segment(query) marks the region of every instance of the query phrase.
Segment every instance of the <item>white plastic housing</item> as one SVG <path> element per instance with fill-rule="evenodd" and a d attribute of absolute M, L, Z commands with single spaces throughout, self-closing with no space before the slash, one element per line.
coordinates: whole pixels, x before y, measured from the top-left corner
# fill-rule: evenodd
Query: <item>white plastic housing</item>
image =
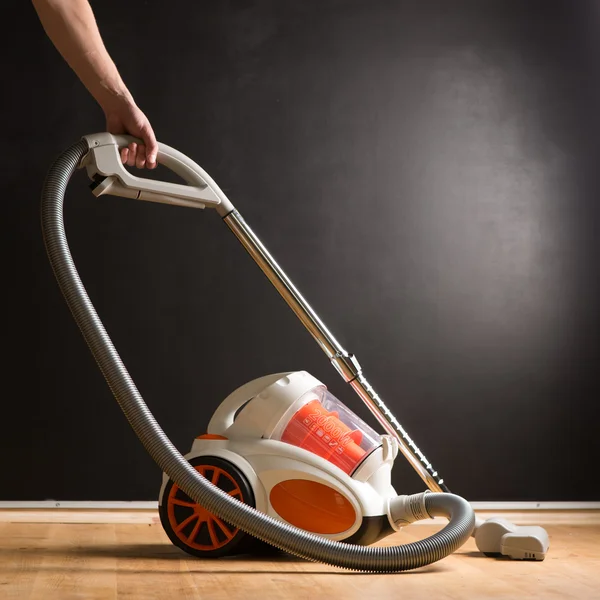
<path fill-rule="evenodd" d="M 220 435 L 230 438 L 260 438 L 278 440 L 298 447 L 324 458 L 350 475 L 374 450 L 383 444 L 380 436 L 326 389 L 325 385 L 304 370 L 269 376 L 242 386 L 227 398 L 216 411 L 209 424 L 208 433 Z"/>

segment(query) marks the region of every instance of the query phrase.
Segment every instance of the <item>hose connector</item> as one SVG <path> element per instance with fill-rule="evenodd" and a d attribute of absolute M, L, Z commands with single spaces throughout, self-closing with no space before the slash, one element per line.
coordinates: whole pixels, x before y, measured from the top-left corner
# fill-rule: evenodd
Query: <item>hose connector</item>
<path fill-rule="evenodd" d="M 417 521 L 432 518 L 427 511 L 425 503 L 425 496 L 430 492 L 426 491 L 421 493 L 409 495 L 400 495 L 389 500 L 388 507 L 388 518 L 392 527 L 397 531 L 403 527 Z"/>

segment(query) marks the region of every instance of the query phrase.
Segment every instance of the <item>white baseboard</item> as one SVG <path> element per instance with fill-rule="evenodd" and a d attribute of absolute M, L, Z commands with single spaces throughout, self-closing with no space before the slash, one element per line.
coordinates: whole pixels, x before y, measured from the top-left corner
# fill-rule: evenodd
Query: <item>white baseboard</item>
<path fill-rule="evenodd" d="M 140 502 L 112 501 L 49 501 L 0 501 L 0 523 L 11 523 L 38 524 L 42 523 L 63 524 L 92 524 L 159 525 L 160 521 L 156 501 Z M 479 516 L 484 519 L 494 516 L 503 516 L 518 525 L 587 525 L 600 525 L 600 502 L 473 502 L 473 507 Z M 418 521 L 415 525 L 444 525 L 447 521 L 439 517 L 430 520 Z"/>
<path fill-rule="evenodd" d="M 600 510 L 600 502 L 579 502 L 575 501 L 567 502 L 550 501 L 528 502 L 504 502 L 485 501 L 481 502 L 469 502 L 475 511 L 509 511 L 550 510 L 554 511 L 569 510 Z"/>
<path fill-rule="evenodd" d="M 157 501 L 69 501 L 46 500 L 42 501 L 0 501 L 0 509 L 15 509 L 19 510 L 38 509 L 50 509 L 107 510 L 156 510 L 158 506 Z M 508 511 L 551 510 L 555 511 L 566 510 L 600 510 L 600 502 L 554 502 L 550 501 L 530 502 L 504 502 L 483 501 L 470 503 L 475 511 Z"/>
<path fill-rule="evenodd" d="M 37 509 L 51 509 L 104 510 L 157 510 L 158 506 L 158 501 L 71 501 L 46 500 L 42 501 L 0 501 L 0 509 L 16 509 L 20 510 Z"/>

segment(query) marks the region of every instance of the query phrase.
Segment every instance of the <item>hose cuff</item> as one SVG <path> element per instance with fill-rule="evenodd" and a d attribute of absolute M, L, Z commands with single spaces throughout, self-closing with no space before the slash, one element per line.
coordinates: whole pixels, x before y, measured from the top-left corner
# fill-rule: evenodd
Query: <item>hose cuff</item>
<path fill-rule="evenodd" d="M 417 521 L 431 518 L 427 510 L 425 502 L 425 497 L 430 491 L 426 491 L 421 493 L 409 495 L 402 495 L 390 499 L 388 505 L 388 518 L 392 528 L 398 531 L 403 527 Z"/>

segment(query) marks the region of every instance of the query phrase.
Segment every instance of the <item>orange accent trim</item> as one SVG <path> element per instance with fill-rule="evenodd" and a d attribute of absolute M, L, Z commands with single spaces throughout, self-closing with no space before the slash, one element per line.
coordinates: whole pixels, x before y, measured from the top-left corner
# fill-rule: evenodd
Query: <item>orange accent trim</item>
<path fill-rule="evenodd" d="M 224 436 L 216 434 L 211 434 L 205 433 L 207 434 L 202 434 L 196 437 L 196 439 L 221 440 L 227 440 L 228 438 Z"/>
<path fill-rule="evenodd" d="M 350 501 L 335 489 L 318 482 L 300 479 L 291 479 L 279 483 L 273 487 L 270 493 L 270 502 L 274 510 L 286 521 L 300 528 L 314 533 L 327 534 L 340 533 L 350 529 L 356 520 L 356 513 Z"/>
<path fill-rule="evenodd" d="M 181 489 L 173 483 L 168 498 L 167 512 L 170 526 L 179 539 L 192 548 L 206 551 L 220 548 L 228 544 L 239 530 L 227 524 L 201 506 L 190 499 L 185 500 L 175 497 Z M 220 479 L 224 477 L 234 486 L 228 493 L 243 502 L 244 498 L 241 490 L 234 478 L 226 470 L 210 465 L 198 465 L 194 467 L 201 475 L 205 476 L 206 469 L 213 472 L 211 483 L 218 486 Z M 211 545 L 200 544 L 195 541 L 204 523 L 205 524 L 211 541 Z M 175 513 L 175 506 L 182 506 L 188 508 L 193 511 L 178 523 Z M 197 521 L 189 535 L 184 535 L 184 529 L 194 521 Z M 226 538 L 221 541 L 216 532 L 215 524 Z"/>

